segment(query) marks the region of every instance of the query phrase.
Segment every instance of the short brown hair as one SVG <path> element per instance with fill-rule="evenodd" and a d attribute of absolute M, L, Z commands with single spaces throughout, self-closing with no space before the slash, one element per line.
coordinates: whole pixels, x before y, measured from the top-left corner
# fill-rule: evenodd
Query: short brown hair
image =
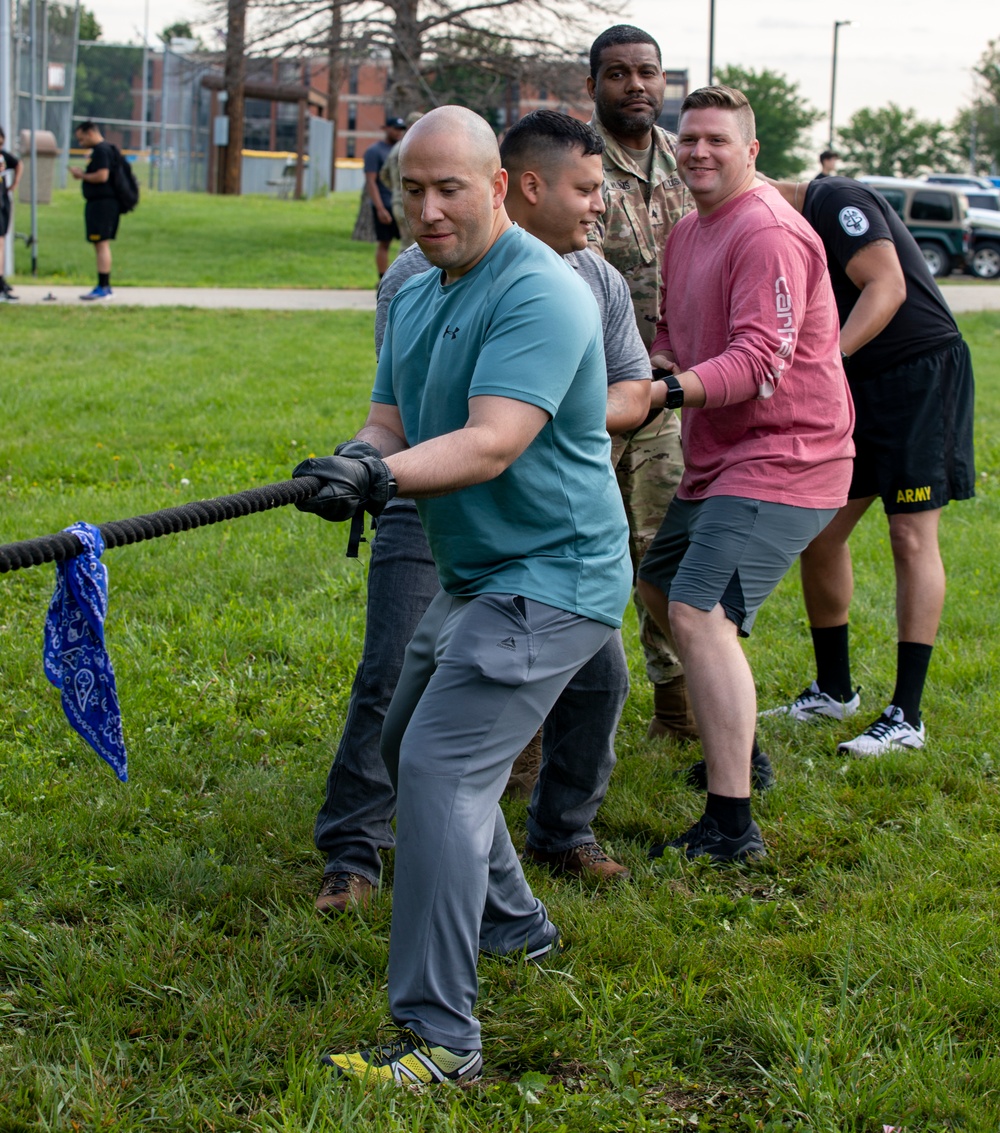
<path fill-rule="evenodd" d="M 756 139 L 756 127 L 754 113 L 747 97 L 741 91 L 725 86 L 709 86 L 696 89 L 687 95 L 682 104 L 680 113 L 681 117 L 689 110 L 716 108 L 734 112 L 737 116 L 743 141 L 749 144 Z"/>

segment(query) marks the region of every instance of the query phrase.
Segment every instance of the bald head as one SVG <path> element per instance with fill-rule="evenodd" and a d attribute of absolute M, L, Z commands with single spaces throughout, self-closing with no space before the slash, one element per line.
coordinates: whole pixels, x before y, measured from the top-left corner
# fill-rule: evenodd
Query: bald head
<path fill-rule="evenodd" d="M 437 151 L 442 160 L 462 158 L 488 177 L 500 166 L 499 146 L 492 129 L 482 117 L 467 108 L 456 106 L 444 106 L 433 110 L 422 116 L 408 131 L 400 148 L 400 165 L 402 170 L 408 153 L 414 150 L 423 151 L 429 147 Z"/>
<path fill-rule="evenodd" d="M 473 268 L 510 224 L 503 205 L 507 183 L 506 173 L 502 170 L 496 137 L 484 119 L 464 107 L 448 106 L 432 110 L 411 127 L 400 146 L 400 170 L 405 216 L 415 239 L 431 263 L 443 269 L 450 283 Z"/>

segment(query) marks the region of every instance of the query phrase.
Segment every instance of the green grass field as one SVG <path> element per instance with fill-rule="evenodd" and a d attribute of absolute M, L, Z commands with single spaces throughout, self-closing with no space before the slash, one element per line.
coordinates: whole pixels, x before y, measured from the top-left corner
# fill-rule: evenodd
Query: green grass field
<path fill-rule="evenodd" d="M 597 824 L 602 842 L 633 869 L 633 883 L 601 893 L 530 870 L 531 882 L 572 944 L 555 971 L 485 962 L 480 969 L 487 1077 L 479 1084 L 430 1092 L 362 1091 L 329 1082 L 316 1063 L 322 1051 L 367 1041 L 388 1024 L 385 992 L 392 858 L 386 860 L 384 891 L 371 914 L 320 924 L 311 907 L 322 869 L 311 835 L 362 640 L 365 563 L 344 558 L 347 532 L 290 508 L 111 551 L 108 642 L 118 675 L 132 780 L 123 786 L 69 728 L 41 668 L 41 632 L 55 573 L 50 565 L 0 577 L 0 1130 L 418 1131 L 584 1133 L 650 1130 L 996 1130 L 1000 1124 L 1000 821 L 997 683 L 1000 658 L 1000 315 L 962 319 L 977 364 L 979 495 L 948 509 L 942 527 L 950 590 L 925 702 L 929 741 L 925 750 L 864 763 L 832 754 L 851 727 L 761 722 L 780 784 L 755 806 L 772 854 L 756 867 L 733 871 L 645 858 L 647 844 L 686 828 L 701 801 L 678 777 L 698 751 L 644 740 L 650 702 L 631 616 L 625 628 L 634 686 L 618 739 L 619 766 Z M 303 454 L 327 452 L 362 422 L 372 373 L 371 316 L 165 310 L 6 309 L 18 359 L 0 420 L 1 542 L 50 533 L 80 518 L 97 523 L 285 478 Z M 893 587 L 884 519 L 870 514 L 855 535 L 854 661 L 868 713 L 887 702 L 894 677 Z M 748 648 L 763 705 L 797 693 L 810 675 L 811 651 L 796 577 L 790 576 L 764 608 Z M 523 804 L 504 804 L 516 843 L 523 839 Z"/>
<path fill-rule="evenodd" d="M 144 190 L 137 210 L 123 217 L 113 249 L 114 287 L 141 286 L 290 287 L 309 288 L 374 288 L 377 283 L 373 244 L 350 241 L 360 196 L 357 192 L 334 193 L 327 199 L 296 201 L 259 196 L 229 197 Z M 84 239 L 83 201 L 78 187 L 54 192 L 52 204 L 38 208 L 39 244 L 37 281 L 55 284 L 92 284 L 95 270 L 93 249 Z M 20 239 L 15 247 L 15 282 L 31 283 L 29 251 Z M 20 204 L 14 217 L 17 232 L 30 230 L 30 209 Z"/>

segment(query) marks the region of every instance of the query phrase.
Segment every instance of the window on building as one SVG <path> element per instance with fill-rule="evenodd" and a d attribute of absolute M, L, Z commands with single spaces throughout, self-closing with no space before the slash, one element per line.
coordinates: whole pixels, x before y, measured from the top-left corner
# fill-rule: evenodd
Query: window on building
<path fill-rule="evenodd" d="M 357 128 L 357 103 L 349 103 L 347 111 L 347 129 L 354 132 Z"/>
<path fill-rule="evenodd" d="M 348 94 L 358 94 L 358 67 L 356 64 L 352 64 L 349 70 L 348 81 Z"/>
<path fill-rule="evenodd" d="M 353 159 L 356 155 L 356 140 L 354 137 L 346 138 L 346 156 Z"/>

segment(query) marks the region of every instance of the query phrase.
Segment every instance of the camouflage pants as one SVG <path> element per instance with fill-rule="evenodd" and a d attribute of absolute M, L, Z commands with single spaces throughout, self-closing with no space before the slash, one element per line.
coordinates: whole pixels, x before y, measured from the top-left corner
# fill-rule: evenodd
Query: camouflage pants
<path fill-rule="evenodd" d="M 682 477 L 683 467 L 679 421 L 675 413 L 666 411 L 635 431 L 613 438 L 612 458 L 628 521 L 630 553 L 634 572 L 657 532 Z M 638 615 L 639 635 L 645 657 L 647 675 L 652 683 L 662 683 L 682 674 L 682 669 L 672 641 L 656 624 L 642 603 L 637 592 L 633 591 L 633 600 Z"/>

